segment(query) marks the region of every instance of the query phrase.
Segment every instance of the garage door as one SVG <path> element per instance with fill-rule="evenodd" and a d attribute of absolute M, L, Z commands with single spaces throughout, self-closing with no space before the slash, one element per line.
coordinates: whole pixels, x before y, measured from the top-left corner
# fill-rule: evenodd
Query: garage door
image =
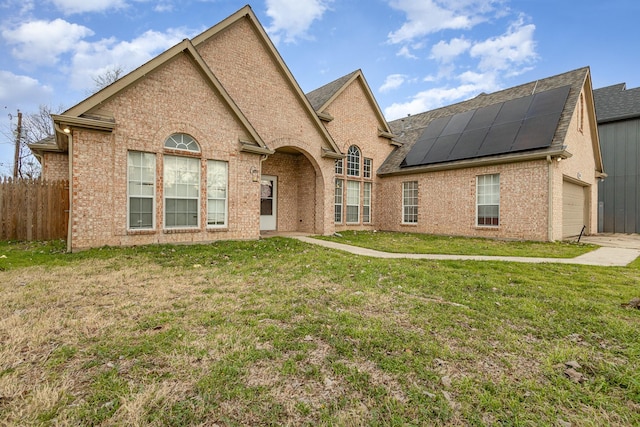
<path fill-rule="evenodd" d="M 563 185 L 563 238 L 579 235 L 583 227 L 586 223 L 585 218 L 585 210 L 584 187 L 564 180 Z"/>

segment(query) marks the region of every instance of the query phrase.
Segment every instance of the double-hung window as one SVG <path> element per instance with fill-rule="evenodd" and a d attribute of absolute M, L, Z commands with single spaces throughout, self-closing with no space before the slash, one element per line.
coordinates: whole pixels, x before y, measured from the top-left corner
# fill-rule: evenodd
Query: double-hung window
<path fill-rule="evenodd" d="M 403 182 L 402 193 L 402 201 L 403 213 L 402 222 L 406 224 L 414 224 L 418 222 L 418 181 L 411 181 L 409 182 Z"/>
<path fill-rule="evenodd" d="M 164 227 L 169 228 L 197 228 L 199 224 L 200 188 L 200 181 L 201 159 L 199 158 L 200 150 L 198 143 L 190 136 L 186 134 L 173 134 L 165 142 L 165 148 L 170 149 L 173 154 L 182 151 L 191 156 L 165 155 L 163 160 L 164 166 Z"/>
<path fill-rule="evenodd" d="M 209 160 L 207 163 L 207 227 L 223 227 L 227 226 L 228 199 L 228 193 L 227 189 L 228 183 L 228 163 L 224 161 Z"/>
<path fill-rule="evenodd" d="M 362 223 L 371 223 L 371 194 L 372 182 L 363 182 L 363 195 L 362 218 Z"/>
<path fill-rule="evenodd" d="M 498 226 L 500 214 L 500 174 L 492 174 L 490 175 L 482 175 L 477 177 L 477 226 Z"/>
<path fill-rule="evenodd" d="M 348 180 L 347 182 L 346 213 L 346 223 L 358 223 L 360 214 L 360 182 Z"/>
<path fill-rule="evenodd" d="M 128 182 L 128 228 L 132 230 L 143 229 L 154 229 L 155 185 L 155 179 L 156 159 L 155 154 L 131 151 L 128 154 L 128 174 L 127 178 Z"/>
<path fill-rule="evenodd" d="M 335 223 L 342 223 L 343 219 L 343 202 L 344 180 L 337 178 L 335 180 L 334 206 L 334 219 Z"/>

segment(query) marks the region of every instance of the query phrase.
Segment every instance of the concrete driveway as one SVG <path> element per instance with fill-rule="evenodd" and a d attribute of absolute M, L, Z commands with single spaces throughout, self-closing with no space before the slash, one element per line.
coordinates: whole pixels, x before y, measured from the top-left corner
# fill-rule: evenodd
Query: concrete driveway
<path fill-rule="evenodd" d="M 619 234 L 602 233 L 592 236 L 585 236 L 581 239 L 581 243 L 586 243 L 595 244 L 604 247 L 640 250 L 640 234 Z"/>

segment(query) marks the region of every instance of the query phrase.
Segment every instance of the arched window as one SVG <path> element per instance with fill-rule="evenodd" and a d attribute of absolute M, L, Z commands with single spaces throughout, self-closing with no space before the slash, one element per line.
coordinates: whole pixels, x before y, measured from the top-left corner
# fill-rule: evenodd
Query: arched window
<path fill-rule="evenodd" d="M 347 176 L 360 176 L 360 151 L 358 147 L 354 145 L 349 147 L 347 154 Z"/>
<path fill-rule="evenodd" d="M 200 183 L 201 160 L 198 158 L 164 154 L 164 170 L 163 174 L 164 182 L 164 228 L 195 228 L 199 227 Z M 190 136 L 186 134 L 172 134 L 165 142 L 165 148 L 193 153 L 200 153 L 200 148 L 197 142 Z"/>
<path fill-rule="evenodd" d="M 165 148 L 199 153 L 200 149 L 198 144 L 191 136 L 187 134 L 180 133 L 171 135 L 165 142 Z"/>

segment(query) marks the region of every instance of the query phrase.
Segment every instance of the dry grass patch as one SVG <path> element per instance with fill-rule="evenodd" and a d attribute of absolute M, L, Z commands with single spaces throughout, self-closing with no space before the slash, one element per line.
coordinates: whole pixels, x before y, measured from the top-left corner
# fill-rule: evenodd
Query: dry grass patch
<path fill-rule="evenodd" d="M 637 329 L 640 312 L 620 307 L 637 293 L 639 269 L 518 265 L 498 263 L 379 260 L 360 258 L 282 238 L 256 242 L 231 242 L 209 246 L 106 249 L 74 255 L 55 255 L 53 264 L 0 270 L 0 425 L 381 425 L 556 424 L 559 420 L 581 425 L 621 425 L 639 423 L 640 387 Z M 574 384 L 557 365 L 572 359 L 580 363 L 585 380 Z"/>

